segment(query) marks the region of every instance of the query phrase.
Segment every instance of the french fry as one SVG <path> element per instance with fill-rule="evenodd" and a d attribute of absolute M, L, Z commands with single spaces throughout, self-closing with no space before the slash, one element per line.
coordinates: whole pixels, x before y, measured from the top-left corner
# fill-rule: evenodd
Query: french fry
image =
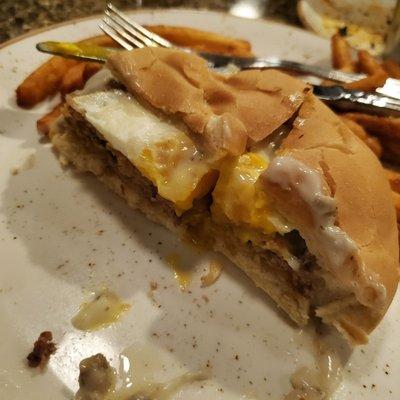
<path fill-rule="evenodd" d="M 20 86 L 16 89 L 17 103 L 20 107 L 29 108 L 44 100 L 44 99 L 57 93 L 64 75 L 68 70 L 70 68 L 78 64 L 78 61 L 67 59 L 60 57 L 52 57 L 49 61 L 45 63 L 27 77 Z"/>
<path fill-rule="evenodd" d="M 65 95 L 75 90 L 83 88 L 85 82 L 84 79 L 84 72 L 86 66 L 84 62 L 81 62 L 71 68 L 66 72 L 62 78 L 60 89 L 61 95 Z"/>
<path fill-rule="evenodd" d="M 42 117 L 37 121 L 37 128 L 40 133 L 44 135 L 48 135 L 49 134 L 52 123 L 61 115 L 63 107 L 64 107 L 64 103 L 59 103 L 61 104 L 56 105 L 51 111 Z"/>
<path fill-rule="evenodd" d="M 120 48 L 118 47 L 122 47 L 110 37 L 107 35 L 103 34 L 85 39 L 77 43 L 86 44 L 90 44 L 98 46 L 107 47 Z"/>
<path fill-rule="evenodd" d="M 380 158 L 382 154 L 382 147 L 380 143 L 378 138 L 369 135 L 363 127 L 355 121 L 345 116 L 341 116 L 343 121 L 360 139 L 364 141 L 371 150 L 375 153 L 378 158 Z"/>
<path fill-rule="evenodd" d="M 194 50 L 230 55 L 241 56 L 250 56 L 252 55 L 250 42 L 244 40 L 234 39 L 218 34 L 204 31 L 192 28 L 160 25 L 153 25 L 151 26 L 147 26 L 148 29 L 179 46 L 188 47 Z"/>
<path fill-rule="evenodd" d="M 75 90 L 82 89 L 88 79 L 102 68 L 102 64 L 94 62 L 82 62 L 69 69 L 63 77 L 60 89 L 61 94 L 65 95 L 74 91 Z"/>
<path fill-rule="evenodd" d="M 355 90 L 359 90 L 368 92 L 369 91 L 375 91 L 375 89 L 384 85 L 388 77 L 388 73 L 381 68 L 372 75 L 367 76 L 367 77 L 357 81 L 346 83 L 343 86 L 348 89 Z"/>
<path fill-rule="evenodd" d="M 64 76 L 69 69 L 81 63 L 78 61 L 55 56 L 51 58 L 28 76 L 18 87 L 16 91 L 17 104 L 21 107 L 26 108 L 30 108 L 47 98 L 47 97 L 55 95 L 60 89 Z M 98 45 L 99 46 L 116 47 L 119 45 L 106 35 L 101 35 L 92 38 L 86 39 L 80 42 L 81 43 Z"/>
<path fill-rule="evenodd" d="M 86 62 L 85 65 L 85 67 L 83 75 L 84 83 L 93 75 L 97 72 L 102 68 L 102 65 L 98 63 L 90 62 Z"/>
<path fill-rule="evenodd" d="M 398 140 L 400 143 L 400 118 L 383 117 L 362 113 L 346 113 L 342 115 L 347 118 L 351 119 L 356 122 L 367 130 L 367 132 L 379 137 Z"/>
<path fill-rule="evenodd" d="M 374 75 L 379 71 L 384 71 L 384 70 L 380 64 L 368 51 L 364 50 L 360 50 L 359 52 L 358 50 L 358 64 L 357 64 L 359 72 L 362 72 L 368 75 Z"/>
<path fill-rule="evenodd" d="M 352 59 L 351 49 L 344 37 L 343 37 L 338 33 L 333 35 L 331 39 L 331 44 L 332 62 L 333 68 L 341 70 L 348 72 L 355 72 L 355 64 Z"/>
<path fill-rule="evenodd" d="M 395 164 L 399 164 L 400 156 L 400 118 L 381 117 L 362 113 L 346 113 L 344 116 L 351 119 L 361 125 L 371 135 L 378 137 L 383 149 L 382 156 L 383 160 L 391 162 Z"/>
<path fill-rule="evenodd" d="M 358 61 L 357 66 L 359 72 L 363 72 L 369 75 L 369 76 L 361 80 L 344 84 L 343 86 L 348 89 L 367 91 L 373 91 L 384 84 L 389 76 L 388 72 L 382 67 L 378 61 L 365 50 L 358 51 Z M 331 39 L 332 63 L 333 67 L 347 72 L 355 72 L 356 66 L 352 59 L 351 49 L 345 38 L 339 34 L 335 34 Z"/>
<path fill-rule="evenodd" d="M 397 79 L 400 79 L 400 65 L 396 62 L 393 60 L 388 59 L 388 60 L 383 61 L 382 64 L 383 69 L 388 73 L 390 77 Z"/>
<path fill-rule="evenodd" d="M 399 218 L 397 219 L 398 221 L 397 225 L 398 229 L 398 236 L 399 246 L 400 244 L 400 220 Z"/>
<path fill-rule="evenodd" d="M 400 193 L 400 172 L 388 167 L 385 167 L 385 172 L 388 179 L 391 187 L 394 192 Z"/>
<path fill-rule="evenodd" d="M 400 223 L 400 194 L 396 192 L 392 191 L 392 193 L 396 210 L 396 212 L 398 223 Z"/>
<path fill-rule="evenodd" d="M 382 159 L 391 163 L 399 165 L 400 155 L 400 143 L 399 139 L 382 138 L 381 141 L 383 148 L 383 154 Z"/>

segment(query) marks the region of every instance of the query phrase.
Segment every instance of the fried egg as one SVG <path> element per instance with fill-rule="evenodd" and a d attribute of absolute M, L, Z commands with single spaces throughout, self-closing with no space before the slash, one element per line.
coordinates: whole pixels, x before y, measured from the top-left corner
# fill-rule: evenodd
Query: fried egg
<path fill-rule="evenodd" d="M 221 221 L 228 220 L 236 225 L 240 225 L 244 227 L 258 229 L 267 234 L 276 232 L 277 228 L 270 218 L 272 212 L 267 195 L 259 186 L 258 179 L 261 174 L 268 166 L 268 157 L 262 153 L 249 152 L 242 155 L 224 160 L 220 168 L 220 175 L 213 193 L 213 198 L 212 213 L 214 218 Z"/>
<path fill-rule="evenodd" d="M 177 126 L 171 121 L 153 113 L 125 91 L 117 89 L 105 90 L 97 91 L 75 95 L 69 99 L 70 106 L 83 115 L 88 122 L 100 133 L 113 149 L 117 150 L 127 157 L 138 170 L 156 186 L 160 196 L 173 202 L 178 215 L 191 207 L 194 199 L 202 196 L 208 192 L 214 184 L 217 174 L 211 162 L 199 151 L 184 130 Z"/>

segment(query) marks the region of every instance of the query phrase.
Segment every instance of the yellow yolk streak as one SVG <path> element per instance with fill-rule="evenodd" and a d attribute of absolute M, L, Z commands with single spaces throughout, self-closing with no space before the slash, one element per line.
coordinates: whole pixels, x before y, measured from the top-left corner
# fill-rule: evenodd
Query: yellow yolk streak
<path fill-rule="evenodd" d="M 259 186 L 258 179 L 261 173 L 267 168 L 268 164 L 267 158 L 256 153 L 247 153 L 237 157 L 228 159 L 223 162 L 220 171 L 220 175 L 213 193 L 213 197 L 212 214 L 215 219 L 222 221 L 227 219 L 236 225 L 246 225 L 250 228 L 256 228 L 267 234 L 278 231 L 269 219 L 271 212 L 269 202 L 266 194 Z"/>
<path fill-rule="evenodd" d="M 165 257 L 165 259 L 169 266 L 173 269 L 174 273 L 174 276 L 179 285 L 179 287 L 181 291 L 185 291 L 187 288 L 190 282 L 191 277 L 191 273 L 183 267 L 182 268 L 181 258 L 179 254 L 175 253 L 171 253 Z"/>
<path fill-rule="evenodd" d="M 161 197 L 171 200 L 174 203 L 176 214 L 180 215 L 192 206 L 194 199 L 202 197 L 209 192 L 216 182 L 218 175 L 218 171 L 211 169 L 206 161 L 199 159 L 199 155 L 197 150 L 191 141 L 183 134 L 177 141 L 176 138 L 166 140 L 158 143 L 154 146 L 145 148 L 140 154 L 140 158 L 136 160 L 135 164 L 142 173 L 155 184 Z"/>

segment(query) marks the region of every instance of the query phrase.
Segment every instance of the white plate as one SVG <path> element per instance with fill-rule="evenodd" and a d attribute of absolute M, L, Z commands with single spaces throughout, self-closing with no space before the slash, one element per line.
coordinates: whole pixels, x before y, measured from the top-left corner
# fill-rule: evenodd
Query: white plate
<path fill-rule="evenodd" d="M 168 353 L 167 369 L 154 372 L 160 380 L 175 376 L 184 370 L 196 370 L 210 363 L 213 379 L 202 390 L 198 384 L 177 394 L 177 398 L 206 399 L 236 399 L 240 398 L 279 399 L 290 388 L 289 377 L 297 367 L 310 362 L 309 350 L 298 339 L 298 331 L 240 271 L 227 262 L 221 278 L 210 288 L 200 288 L 200 275 L 210 256 L 192 253 L 166 231 L 150 223 L 129 208 L 93 178 L 62 170 L 49 145 L 41 141 L 34 123 L 49 106 L 49 102 L 26 112 L 15 105 L 14 91 L 18 83 L 47 57 L 34 51 L 34 43 L 45 40 L 75 40 L 98 34 L 96 18 L 66 24 L 26 37 L 3 48 L 0 52 L 0 255 L 0 399 L 70 399 L 77 386 L 78 364 L 81 359 L 101 351 L 117 366 L 119 354 L 125 347 L 151 345 L 159 354 Z M 283 57 L 311 63 L 328 64 L 330 53 L 328 42 L 304 31 L 269 21 L 242 19 L 214 12 L 183 10 L 143 11 L 134 13 L 137 22 L 192 26 L 250 40 L 256 54 Z M 399 335 L 398 296 L 385 319 L 373 335 L 369 345 L 352 353 L 346 366 L 343 383 L 335 395 L 335 399 L 399 399 L 400 349 L 397 342 Z M 84 333 L 73 328 L 70 321 L 89 292 L 104 283 L 132 305 L 131 310 L 112 326 L 92 333 Z M 44 330 L 52 330 L 58 347 L 45 373 L 39 374 L 27 369 L 24 360 L 38 334 Z M 162 258 L 171 251 L 184 254 L 185 262 L 195 270 L 189 292 L 180 293 L 171 269 Z M 33 152 L 35 156 L 35 166 L 14 176 L 9 171 Z M 155 306 L 148 295 L 149 283 L 152 279 L 160 284 L 155 296 L 161 307 Z M 209 303 L 204 302 L 203 295 L 209 296 Z"/>

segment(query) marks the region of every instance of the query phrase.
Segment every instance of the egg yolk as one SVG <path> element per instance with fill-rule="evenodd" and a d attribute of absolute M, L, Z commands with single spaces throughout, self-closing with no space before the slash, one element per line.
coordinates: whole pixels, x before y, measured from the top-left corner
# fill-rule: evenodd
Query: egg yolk
<path fill-rule="evenodd" d="M 160 196 L 174 203 L 175 210 L 177 215 L 181 215 L 184 211 L 192 207 L 194 199 L 202 197 L 210 191 L 215 184 L 218 174 L 207 161 L 203 159 L 193 144 L 183 133 L 181 137 L 162 141 L 149 147 L 143 149 L 138 160 L 135 160 L 135 164 L 144 175 L 153 182 L 157 189 Z"/>
<path fill-rule="evenodd" d="M 220 175 L 213 193 L 213 201 L 212 210 L 213 218 L 220 221 L 228 220 L 236 225 L 248 225 L 249 227 L 259 229 L 266 234 L 275 232 L 277 230 L 268 218 L 270 214 L 269 203 L 266 193 L 259 186 L 258 179 L 260 175 L 268 166 L 268 159 L 260 154 L 254 153 L 247 153 L 237 157 L 228 159 L 223 162 L 220 171 Z"/>

